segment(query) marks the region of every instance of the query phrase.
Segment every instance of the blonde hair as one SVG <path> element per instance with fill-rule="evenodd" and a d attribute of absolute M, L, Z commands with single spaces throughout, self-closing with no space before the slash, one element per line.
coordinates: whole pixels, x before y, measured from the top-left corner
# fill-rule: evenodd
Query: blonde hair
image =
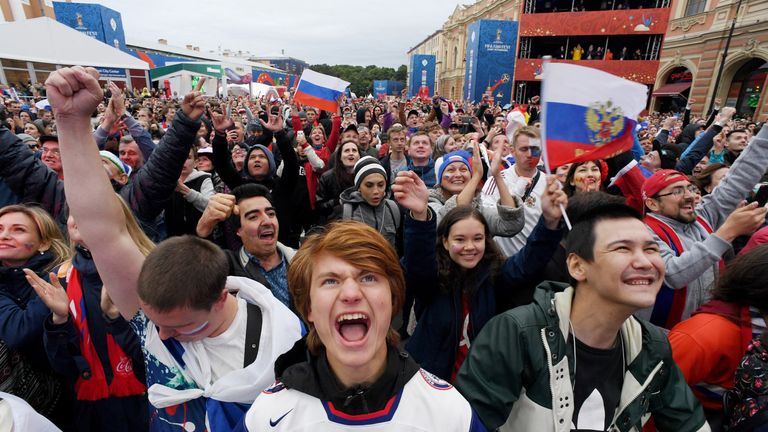
<path fill-rule="evenodd" d="M 127 203 L 123 200 L 121 196 L 116 194 L 125 218 L 127 231 L 141 253 L 146 257 L 154 249 L 156 245 L 154 244 L 140 227 Z"/>
<path fill-rule="evenodd" d="M 511 145 L 515 148 L 519 135 L 525 135 L 531 138 L 537 139 L 540 138 L 540 131 L 536 127 L 530 126 L 524 126 L 519 128 L 514 132 Z"/>
<path fill-rule="evenodd" d="M 53 258 L 49 264 L 43 269 L 47 272 L 67 260 L 70 256 L 70 251 L 62 233 L 57 224 L 46 210 L 40 207 L 32 205 L 21 204 L 19 205 L 11 205 L 0 208 L 0 217 L 7 214 L 16 213 L 22 213 L 31 219 L 34 223 L 40 241 L 50 243 L 49 250 L 53 253 Z"/>

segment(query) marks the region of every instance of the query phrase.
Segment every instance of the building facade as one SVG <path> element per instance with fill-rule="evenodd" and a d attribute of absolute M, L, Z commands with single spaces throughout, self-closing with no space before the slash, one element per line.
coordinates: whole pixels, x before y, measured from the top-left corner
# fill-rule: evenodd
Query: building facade
<path fill-rule="evenodd" d="M 452 99 L 466 99 L 463 93 L 466 64 L 466 52 L 468 31 L 469 25 L 479 20 L 518 20 L 520 11 L 521 0 L 480 0 L 470 6 L 459 5 L 454 11 L 443 26 L 441 47 L 437 58 L 437 62 L 440 72 L 437 76 L 438 86 L 442 95 Z"/>
<path fill-rule="evenodd" d="M 11 22 L 46 16 L 51 18 L 55 18 L 52 0 L 0 0 L 0 22 Z M 72 0 L 58 0 L 56 1 L 69 2 Z"/>
<path fill-rule="evenodd" d="M 692 109 L 695 114 L 703 114 L 708 110 L 715 98 L 720 98 L 725 105 L 736 107 L 738 114 L 756 121 L 768 121 L 768 111 L 765 107 L 767 93 L 763 91 L 768 82 L 768 2 L 760 0 L 672 0 L 672 14 L 666 39 L 662 52 L 660 68 L 655 85 L 657 89 L 651 106 L 658 111 L 666 111 L 685 104 L 689 98 L 693 98 Z M 732 26 L 733 30 L 725 59 L 723 58 Z"/>
<path fill-rule="evenodd" d="M 655 83 L 662 46 L 670 15 L 669 0 L 524 0 L 520 16 L 520 32 L 518 58 L 515 70 L 515 102 L 525 103 L 532 97 L 540 94 L 543 56 L 551 56 L 553 62 L 566 62 L 595 68 L 637 82 L 651 86 Z"/>
<path fill-rule="evenodd" d="M 468 29 L 471 24 L 479 20 L 518 20 L 521 0 L 480 0 L 470 5 L 458 5 L 441 28 L 408 51 L 409 57 L 425 54 L 436 55 L 435 92 L 452 99 L 464 99 L 464 78 L 466 67 L 466 54 Z"/>
<path fill-rule="evenodd" d="M 440 69 L 442 65 L 439 59 L 439 54 L 442 44 L 442 29 L 439 29 L 427 37 L 412 48 L 407 53 L 410 60 L 416 55 L 433 55 L 437 60 L 435 67 L 435 75 L 436 79 L 434 85 L 435 92 L 439 94 L 441 89 L 439 83 Z M 411 87 L 411 73 L 409 73 L 407 77 L 406 88 Z M 410 68 L 412 62 L 410 61 L 408 63 Z"/>

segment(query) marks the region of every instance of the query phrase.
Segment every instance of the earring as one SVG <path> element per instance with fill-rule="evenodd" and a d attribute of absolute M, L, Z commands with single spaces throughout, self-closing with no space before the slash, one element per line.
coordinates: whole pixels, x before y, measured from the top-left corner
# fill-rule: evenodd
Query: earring
<path fill-rule="evenodd" d="M 44 255 L 42 254 L 46 253 L 42 250 L 40 250 L 39 253 L 40 255 Z"/>

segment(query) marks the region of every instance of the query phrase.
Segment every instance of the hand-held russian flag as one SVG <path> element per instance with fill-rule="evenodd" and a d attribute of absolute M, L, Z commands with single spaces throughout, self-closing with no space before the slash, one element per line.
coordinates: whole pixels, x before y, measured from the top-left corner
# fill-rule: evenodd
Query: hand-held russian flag
<path fill-rule="evenodd" d="M 337 99 L 343 94 L 350 83 L 334 77 L 318 73 L 306 68 L 303 72 L 294 95 L 294 101 L 323 110 L 333 112 L 337 110 L 338 104 Z"/>
<path fill-rule="evenodd" d="M 544 69 L 544 79 L 542 93 L 542 109 L 545 144 L 543 150 L 543 157 L 547 158 L 548 166 L 555 167 L 568 163 L 608 158 L 628 150 L 632 147 L 637 116 L 646 106 L 648 89 L 645 85 L 633 82 L 596 69 L 565 63 L 548 63 Z"/>

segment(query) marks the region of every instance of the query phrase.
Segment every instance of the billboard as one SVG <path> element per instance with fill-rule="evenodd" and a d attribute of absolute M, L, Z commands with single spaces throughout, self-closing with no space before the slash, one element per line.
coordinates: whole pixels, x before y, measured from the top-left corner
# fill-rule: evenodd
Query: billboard
<path fill-rule="evenodd" d="M 125 51 L 125 35 L 120 13 L 116 11 L 97 4 L 74 3 L 54 2 L 54 11 L 57 21 L 58 21 L 91 37 L 116 48 Z"/>
<path fill-rule="evenodd" d="M 378 99 L 381 99 L 388 95 L 395 96 L 399 95 L 404 86 L 402 82 L 389 80 L 373 80 L 373 96 Z"/>
<path fill-rule="evenodd" d="M 495 103 L 508 104 L 511 100 L 518 31 L 518 22 L 503 20 L 480 20 L 468 25 L 464 91 L 465 99 L 477 102 L 481 101 L 484 95 L 491 97 Z"/>
<path fill-rule="evenodd" d="M 426 97 L 430 97 L 434 95 L 435 83 L 435 79 L 436 55 L 414 55 L 411 57 L 408 96 L 411 97 L 415 96 Z"/>

